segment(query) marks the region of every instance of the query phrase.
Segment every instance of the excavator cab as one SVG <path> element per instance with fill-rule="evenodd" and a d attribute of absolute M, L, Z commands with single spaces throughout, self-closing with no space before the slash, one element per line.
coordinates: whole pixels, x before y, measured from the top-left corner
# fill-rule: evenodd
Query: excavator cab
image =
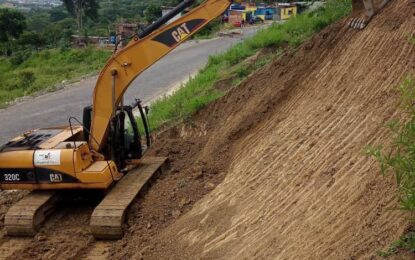
<path fill-rule="evenodd" d="M 105 156 L 105 160 L 113 160 L 121 172 L 129 164 L 137 164 L 137 160 L 141 159 L 145 152 L 151 145 L 151 140 L 148 117 L 148 112 L 149 110 L 147 106 L 143 107 L 140 100 L 137 99 L 133 105 L 125 105 L 119 106 L 115 114 L 111 120 L 109 137 L 106 146 L 103 150 L 103 155 Z M 94 137 L 90 138 L 90 131 L 92 111 L 92 106 L 84 107 L 83 116 L 84 135 L 85 141 L 94 140 Z M 139 114 L 137 118 L 133 111 L 136 107 Z M 140 120 L 137 122 L 136 118 Z"/>

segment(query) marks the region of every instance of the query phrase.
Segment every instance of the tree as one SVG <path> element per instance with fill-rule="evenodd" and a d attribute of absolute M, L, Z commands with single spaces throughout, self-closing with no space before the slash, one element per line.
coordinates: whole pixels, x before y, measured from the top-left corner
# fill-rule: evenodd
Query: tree
<path fill-rule="evenodd" d="M 12 40 L 17 39 L 26 27 L 25 16 L 24 18 L 23 14 L 16 10 L 0 8 L 0 41 L 3 42 L 8 42 Z"/>
<path fill-rule="evenodd" d="M 12 54 L 11 42 L 19 37 L 26 27 L 25 16 L 24 18 L 23 14 L 15 10 L 9 9 L 4 9 L 0 8 L 0 46 L 2 46 L 2 52 L 8 56 Z"/>
<path fill-rule="evenodd" d="M 161 17 L 162 13 L 161 7 L 158 5 L 152 4 L 148 6 L 144 13 L 145 17 L 145 20 L 149 23 L 151 23 L 156 20 L 160 17 Z"/>
<path fill-rule="evenodd" d="M 69 17 L 67 13 L 63 10 L 65 9 L 58 8 L 60 9 L 56 8 L 55 9 L 51 9 L 49 12 L 49 21 L 52 22 L 57 22 Z"/>
<path fill-rule="evenodd" d="M 31 31 L 25 31 L 20 37 L 18 41 L 19 44 L 23 46 L 31 46 L 35 49 L 37 50 L 41 47 L 45 45 L 46 43 L 45 39 L 38 33 Z"/>
<path fill-rule="evenodd" d="M 83 24 L 85 18 L 85 21 L 88 17 L 89 18 L 93 20 L 97 20 L 98 14 L 99 5 L 97 0 L 62 0 L 68 12 L 76 18 L 78 28 L 78 32 L 81 32 L 83 29 Z"/>
<path fill-rule="evenodd" d="M 28 13 L 26 23 L 27 23 L 27 27 L 26 29 L 30 31 L 42 32 L 46 28 L 52 24 L 54 24 L 49 21 L 49 17 L 46 12 L 42 12 L 30 11 L 32 12 Z"/>

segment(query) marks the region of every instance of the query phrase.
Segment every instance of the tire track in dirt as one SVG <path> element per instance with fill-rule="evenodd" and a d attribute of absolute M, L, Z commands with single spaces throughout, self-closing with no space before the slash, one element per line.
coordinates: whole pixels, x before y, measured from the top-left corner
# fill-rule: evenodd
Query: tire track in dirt
<path fill-rule="evenodd" d="M 85 259 L 90 260 L 102 260 L 109 259 L 109 255 L 111 247 L 111 242 L 99 241 L 97 241 L 97 242 L 93 244 L 91 250 L 88 252 L 86 257 L 85 258 Z"/>
<path fill-rule="evenodd" d="M 0 245 L 0 259 L 3 260 L 7 259 L 15 253 L 23 249 L 29 245 L 31 241 L 31 239 L 27 238 L 15 238 L 7 240 Z"/>
<path fill-rule="evenodd" d="M 51 215 L 40 229 L 36 236 L 27 240 L 19 249 L 14 251 L 9 257 L 9 259 L 79 259 L 79 256 L 89 249 L 94 240 L 88 228 L 89 216 L 96 203 L 86 200 L 77 200 L 73 202 L 66 202 L 58 207 L 56 212 Z M 10 240 L 14 241 L 15 239 Z"/>

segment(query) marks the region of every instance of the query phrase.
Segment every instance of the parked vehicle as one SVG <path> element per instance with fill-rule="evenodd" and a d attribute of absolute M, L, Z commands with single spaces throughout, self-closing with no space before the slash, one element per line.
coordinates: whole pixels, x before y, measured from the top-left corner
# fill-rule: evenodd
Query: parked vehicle
<path fill-rule="evenodd" d="M 252 15 L 248 22 L 252 25 L 253 24 L 260 23 L 264 23 L 264 21 L 261 17 L 253 15 L 253 17 Z"/>

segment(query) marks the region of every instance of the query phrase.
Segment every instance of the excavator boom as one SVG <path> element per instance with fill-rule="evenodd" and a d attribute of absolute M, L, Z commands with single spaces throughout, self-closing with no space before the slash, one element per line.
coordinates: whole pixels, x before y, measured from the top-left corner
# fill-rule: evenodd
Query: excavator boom
<path fill-rule="evenodd" d="M 90 131 L 91 133 L 89 143 L 92 149 L 97 152 L 101 151 L 105 145 L 109 129 L 110 122 L 115 110 L 122 100 L 123 95 L 133 80 L 145 70 L 161 58 L 167 54 L 211 21 L 223 13 L 232 2 L 229 0 L 207 0 L 177 20 L 156 30 L 143 35 L 143 38 L 136 37 L 123 49 L 111 57 L 100 74 L 95 87 L 93 95 L 93 102 L 92 119 Z M 183 3 L 195 2 L 188 0 Z"/>

